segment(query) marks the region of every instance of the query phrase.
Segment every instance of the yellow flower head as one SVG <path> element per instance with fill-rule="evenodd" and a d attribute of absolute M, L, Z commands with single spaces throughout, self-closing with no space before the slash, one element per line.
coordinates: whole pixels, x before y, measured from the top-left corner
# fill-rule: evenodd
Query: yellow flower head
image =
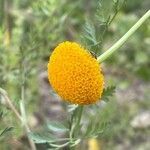
<path fill-rule="evenodd" d="M 103 90 L 104 82 L 104 78 L 99 65 L 96 59 L 86 50 L 76 43 L 67 41 L 58 45 L 53 51 L 48 64 L 48 77 L 51 85 L 56 92 L 65 100 L 74 104 L 78 104 L 82 105 L 86 104 L 90 104 L 94 103 L 100 99 Z"/>

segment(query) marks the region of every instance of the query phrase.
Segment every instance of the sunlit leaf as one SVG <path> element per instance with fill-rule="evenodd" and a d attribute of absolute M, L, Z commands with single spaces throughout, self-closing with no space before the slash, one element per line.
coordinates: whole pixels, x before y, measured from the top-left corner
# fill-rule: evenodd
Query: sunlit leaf
<path fill-rule="evenodd" d="M 47 125 L 48 129 L 55 132 L 64 132 L 70 130 L 68 128 L 61 123 L 56 121 L 50 121 L 52 122 L 48 122 Z"/>
<path fill-rule="evenodd" d="M 31 132 L 30 134 L 29 132 L 29 137 L 36 143 L 48 143 L 56 141 L 56 138 L 53 136 L 48 135 L 50 136 L 48 136 L 43 134 L 37 133 L 35 133 Z"/>

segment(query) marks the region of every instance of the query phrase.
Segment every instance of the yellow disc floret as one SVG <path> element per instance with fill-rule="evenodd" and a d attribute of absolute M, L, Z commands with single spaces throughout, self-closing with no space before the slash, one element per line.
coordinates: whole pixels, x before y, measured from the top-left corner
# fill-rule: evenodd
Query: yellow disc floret
<path fill-rule="evenodd" d="M 51 85 L 56 92 L 65 100 L 74 104 L 78 104 L 82 105 L 86 104 L 90 104 L 94 103 L 100 99 L 103 90 L 104 82 L 104 78 L 99 65 L 96 59 L 86 50 L 76 43 L 67 41 L 60 44 L 55 48 L 50 57 L 50 59 L 48 65 L 48 77 Z"/>

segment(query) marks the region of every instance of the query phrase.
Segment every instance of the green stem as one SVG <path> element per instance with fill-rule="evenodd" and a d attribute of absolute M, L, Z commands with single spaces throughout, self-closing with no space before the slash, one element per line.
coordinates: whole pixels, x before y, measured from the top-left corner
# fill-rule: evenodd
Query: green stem
<path fill-rule="evenodd" d="M 21 82 L 21 93 L 20 108 L 22 120 L 22 123 L 25 128 L 27 135 L 28 140 L 31 148 L 31 150 L 36 150 L 36 146 L 33 140 L 29 138 L 28 133 L 31 132 L 28 124 L 27 119 L 25 105 L 25 80 L 26 82 L 25 77 L 26 79 L 25 74 L 25 65 L 24 54 L 22 49 L 20 49 L 21 59 L 20 69 L 20 73 L 21 77 L 20 76 L 21 80 L 20 78 Z"/>
<path fill-rule="evenodd" d="M 78 127 L 80 124 L 81 119 L 83 110 L 83 106 L 79 106 L 78 111 L 77 119 L 77 123 L 76 126 Z"/>
<path fill-rule="evenodd" d="M 70 142 L 72 145 L 76 136 L 75 134 L 79 134 L 80 124 L 83 110 L 83 106 L 78 106 L 72 115 L 72 117 L 71 122 L 72 120 L 70 135 Z M 76 145 L 72 146 L 70 144 L 70 149 L 74 150 L 72 149 L 76 148 L 74 146 Z"/>
<path fill-rule="evenodd" d="M 124 36 L 120 39 L 109 49 L 97 58 L 97 60 L 100 64 L 102 62 L 110 56 L 122 46 L 134 32 L 150 17 L 150 10 L 148 10 L 137 22 Z"/>
<path fill-rule="evenodd" d="M 78 132 L 76 130 L 80 124 L 81 119 L 83 110 L 83 106 L 78 106 L 72 115 L 72 120 L 71 118 L 72 123 L 71 127 L 70 136 L 71 140 L 74 136 L 74 132 Z"/>

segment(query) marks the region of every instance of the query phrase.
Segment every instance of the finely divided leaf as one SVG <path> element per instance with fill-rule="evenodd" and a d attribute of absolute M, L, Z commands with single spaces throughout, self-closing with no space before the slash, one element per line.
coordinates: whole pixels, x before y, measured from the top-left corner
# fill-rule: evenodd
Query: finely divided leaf
<path fill-rule="evenodd" d="M 115 91 L 116 87 L 114 86 L 110 86 L 106 88 L 105 88 L 103 92 L 102 97 L 101 99 L 107 102 L 108 102 L 110 97 L 114 95 L 113 94 Z"/>

